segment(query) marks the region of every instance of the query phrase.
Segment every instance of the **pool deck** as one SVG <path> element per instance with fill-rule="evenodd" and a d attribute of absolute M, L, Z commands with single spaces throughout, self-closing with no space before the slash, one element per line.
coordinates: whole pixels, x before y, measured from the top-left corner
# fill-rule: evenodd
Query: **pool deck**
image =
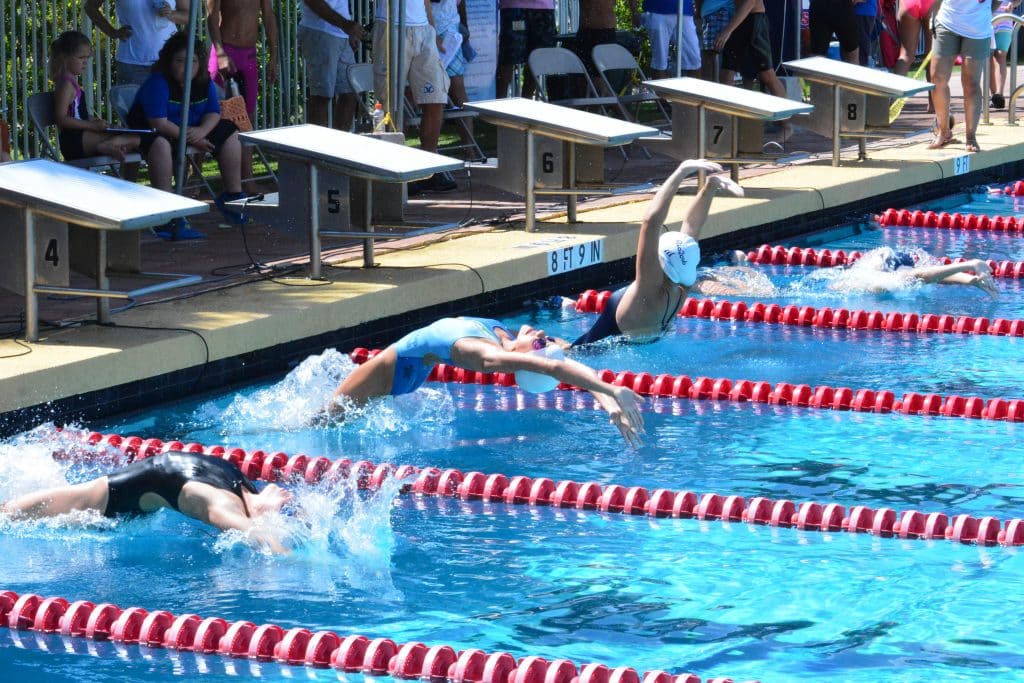
<path fill-rule="evenodd" d="M 15 324 L 0 343 L 0 432 L 11 433 L 45 421 L 83 421 L 287 370 L 302 358 L 332 345 L 346 351 L 356 346 L 382 346 L 414 327 L 442 315 L 486 311 L 496 315 L 517 308 L 528 298 L 559 293 L 569 295 L 629 278 L 639 223 L 651 191 L 579 202 L 579 223 L 567 224 L 563 204 L 539 197 L 537 232 L 522 231 L 522 199 L 501 191 L 461 178 L 459 192 L 409 200 L 407 220 L 435 219 L 456 222 L 471 214 L 476 222 L 452 230 L 404 240 L 405 251 L 378 242 L 375 269 L 362 269 L 362 246 L 325 244 L 325 281 L 306 280 L 303 270 L 266 279 L 235 264 L 249 262 L 238 228 L 222 229 L 212 214 L 195 222 L 210 239 L 170 244 L 147 236 L 142 247 L 145 270 L 203 274 L 207 280 L 195 287 L 156 294 L 113 316 L 114 327 L 79 323 L 94 318 L 94 301 L 40 301 L 40 316 L 47 322 L 38 343 L 25 343 Z M 962 143 L 935 151 L 926 149 L 930 134 L 869 145 L 868 161 L 856 162 L 856 147 L 846 146 L 841 167 L 832 168 L 830 141 L 801 131 L 787 142 L 787 150 L 808 150 L 810 158 L 786 167 L 748 168 L 740 174 L 746 198 L 716 198 L 704 231 L 705 252 L 727 247 L 748 247 L 886 208 L 885 202 L 902 198 L 901 206 L 1018 172 L 1024 155 L 1024 127 L 1008 125 L 1006 111 L 992 112 L 993 125 L 979 127 L 978 138 L 983 151 L 970 156 L 969 175 L 955 178 L 954 160 L 965 155 Z M 246 247 L 260 262 L 301 265 L 306 249 L 302 235 L 281 235 L 258 225 L 247 228 Z M 604 264 L 549 278 L 545 264 L 549 249 L 604 238 Z M 660 182 L 678 162 L 657 154 L 648 161 L 635 149 L 626 163 L 615 148 L 605 153 L 609 178 L 618 170 L 619 180 Z M 923 130 L 930 124 L 923 96 L 910 99 L 900 123 Z M 678 225 L 695 193 L 692 181 L 675 198 L 667 223 Z M 23 309 L 23 298 L 0 293 L 0 316 L 14 320 Z M 215 267 L 231 271 L 225 279 L 209 277 Z M 961 123 L 960 101 L 955 96 L 953 112 Z M 963 138 L 962 122 L 954 133 Z"/>

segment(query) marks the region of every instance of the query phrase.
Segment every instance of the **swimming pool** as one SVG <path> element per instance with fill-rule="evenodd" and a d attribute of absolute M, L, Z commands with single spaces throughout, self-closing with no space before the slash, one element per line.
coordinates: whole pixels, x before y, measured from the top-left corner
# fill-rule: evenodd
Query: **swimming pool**
<path fill-rule="evenodd" d="M 911 681 L 1021 678 L 1023 637 L 1007 614 L 1024 578 L 1019 548 L 723 522 L 399 494 L 394 486 L 380 493 L 313 490 L 299 494 L 309 518 L 301 551 L 283 561 L 248 551 L 236 541 L 171 515 L 78 529 L 57 525 L 6 524 L 0 534 L 0 586 L 8 590 L 280 625 L 450 646 L 619 667 L 771 681 L 790 680 Z M 339 428 L 303 428 L 305 416 L 337 379 L 341 357 L 325 352 L 280 382 L 186 402 L 92 426 L 99 431 L 372 461 L 646 488 L 829 503 L 1008 519 L 1021 516 L 1024 498 L 1016 446 L 1023 426 L 1014 422 L 835 410 L 744 402 L 650 398 L 647 404 L 645 446 L 630 452 L 585 397 L 562 391 L 536 398 L 502 386 L 434 385 Z M 579 356 L 592 367 L 719 378 L 967 396 L 1024 398 L 1019 386 L 1022 338 L 982 335 L 894 333 L 678 318 L 673 334 L 653 345 L 601 344 Z M 361 675 L 0 628 L 0 664 L 15 680 L 263 677 L 330 680 Z M 999 280 L 1000 300 L 960 288 L 931 287 L 884 297 L 788 289 L 771 301 L 804 305 L 1022 318 L 1018 280 Z M 1021 260 L 1017 236 L 851 225 L 792 244 L 852 251 L 894 242 L 935 253 Z M 4 444 L 2 498 L 18 474 L 31 470 L 38 481 L 58 477 L 49 429 Z M 590 316 L 541 301 L 513 318 L 570 338 L 586 329 Z M 948 211 L 954 201 L 978 213 L 1015 212 L 1013 199 L 979 194 L 929 206 Z M 766 267 L 782 287 L 806 274 L 803 267 Z M 83 476 L 102 467 L 84 463 L 75 472 Z"/>

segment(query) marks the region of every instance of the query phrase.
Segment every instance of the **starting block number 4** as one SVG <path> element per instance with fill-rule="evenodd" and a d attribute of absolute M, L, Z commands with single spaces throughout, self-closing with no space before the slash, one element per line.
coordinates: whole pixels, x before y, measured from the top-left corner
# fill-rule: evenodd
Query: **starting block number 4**
<path fill-rule="evenodd" d="M 560 248 L 549 251 L 547 255 L 548 275 L 556 275 L 603 262 L 604 246 L 602 238 L 588 242 Z"/>

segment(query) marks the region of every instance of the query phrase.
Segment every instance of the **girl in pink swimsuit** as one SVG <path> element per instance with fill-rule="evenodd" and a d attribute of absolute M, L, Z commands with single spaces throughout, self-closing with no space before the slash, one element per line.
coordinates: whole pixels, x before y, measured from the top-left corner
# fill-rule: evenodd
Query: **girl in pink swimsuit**
<path fill-rule="evenodd" d="M 897 62 L 894 67 L 894 73 L 905 76 L 909 71 L 910 67 L 916 57 L 919 45 L 919 38 L 922 28 L 927 29 L 934 2 L 934 0 L 900 0 L 897 15 L 898 27 L 901 45 L 900 53 Z M 925 47 L 927 53 L 931 51 L 931 31 L 925 30 Z"/>

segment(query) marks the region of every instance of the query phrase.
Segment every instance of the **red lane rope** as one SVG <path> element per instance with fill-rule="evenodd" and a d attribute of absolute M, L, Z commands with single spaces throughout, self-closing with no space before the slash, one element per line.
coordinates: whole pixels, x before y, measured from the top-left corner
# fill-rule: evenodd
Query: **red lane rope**
<path fill-rule="evenodd" d="M 640 373 L 605 369 L 597 371 L 601 380 L 610 384 L 627 387 L 641 396 L 739 402 L 752 402 L 823 409 L 914 415 L 927 415 L 1020 422 L 1024 421 L 1024 399 L 986 398 L 976 396 L 944 395 L 929 393 L 908 392 L 898 399 L 893 391 L 809 385 L 780 382 L 772 386 L 769 382 L 679 375 Z M 471 371 L 439 363 L 431 371 L 427 380 L 448 383 L 515 386 L 514 373 L 488 373 Z M 380 352 L 357 347 L 350 355 L 354 363 L 362 363 Z M 562 383 L 557 386 L 562 390 L 583 391 L 578 387 Z"/>
<path fill-rule="evenodd" d="M 861 258 L 863 254 L 857 250 L 848 254 L 842 250 L 832 251 L 828 249 L 817 251 L 812 248 L 789 247 L 765 244 L 747 253 L 748 262 L 756 264 L 769 265 L 831 267 L 852 263 Z M 1024 262 L 987 260 L 994 278 L 1019 279 L 1024 277 Z M 936 257 L 939 262 L 946 265 L 964 262 L 969 259 L 959 257 L 954 259 L 948 256 Z"/>
<path fill-rule="evenodd" d="M 413 479 L 401 492 L 462 499 L 557 507 L 635 515 L 744 522 L 813 531 L 842 531 L 908 539 L 940 539 L 985 545 L 1024 545 L 1024 519 L 1013 518 L 1002 522 L 994 516 L 977 517 L 913 510 L 898 511 L 885 507 L 875 509 L 861 504 L 847 507 L 836 503 L 800 502 L 734 495 L 677 491 L 591 482 L 557 481 L 543 477 L 511 476 L 407 465 L 377 464 L 364 460 L 313 458 L 304 454 L 293 455 L 198 444 L 92 432 L 79 437 L 88 444 L 114 446 L 130 459 L 148 457 L 171 450 L 191 452 L 227 459 L 239 466 L 248 478 L 269 481 L 304 481 L 312 485 L 354 476 L 359 488 L 378 490 L 388 478 Z"/>
<path fill-rule="evenodd" d="M 420 642 L 397 643 L 389 638 L 370 639 L 362 635 L 341 636 L 331 631 L 316 631 L 298 626 L 287 630 L 275 624 L 258 625 L 245 619 L 228 623 L 227 619 L 132 607 L 122 609 L 114 604 L 26 594 L 0 591 L 0 625 L 15 629 L 180 650 L 322 668 L 407 679 L 444 680 L 461 683 L 701 683 L 701 678 L 691 673 L 674 675 L 656 669 L 642 674 L 632 667 L 610 668 L 602 664 L 578 665 L 567 659 L 549 661 L 536 655 L 517 659 L 507 652 L 487 653 L 477 649 L 456 650 L 449 645 L 428 646 Z M 707 678 L 707 683 L 733 683 L 730 677 Z"/>
<path fill-rule="evenodd" d="M 875 216 L 875 220 L 883 227 L 905 227 L 955 229 L 978 231 L 999 231 L 1019 234 L 1024 231 L 1024 220 L 1013 216 L 993 216 L 968 213 L 953 213 L 890 208 Z"/>
<path fill-rule="evenodd" d="M 907 312 L 888 312 L 853 309 L 788 305 L 769 303 L 687 298 L 679 313 L 680 317 L 698 318 L 833 329 L 868 330 L 908 333 L 982 334 L 988 335 L 1024 337 L 1024 319 L 1012 319 L 911 313 Z M 610 291 L 587 290 L 580 295 L 576 303 L 576 311 L 601 313 L 611 295 Z"/>

